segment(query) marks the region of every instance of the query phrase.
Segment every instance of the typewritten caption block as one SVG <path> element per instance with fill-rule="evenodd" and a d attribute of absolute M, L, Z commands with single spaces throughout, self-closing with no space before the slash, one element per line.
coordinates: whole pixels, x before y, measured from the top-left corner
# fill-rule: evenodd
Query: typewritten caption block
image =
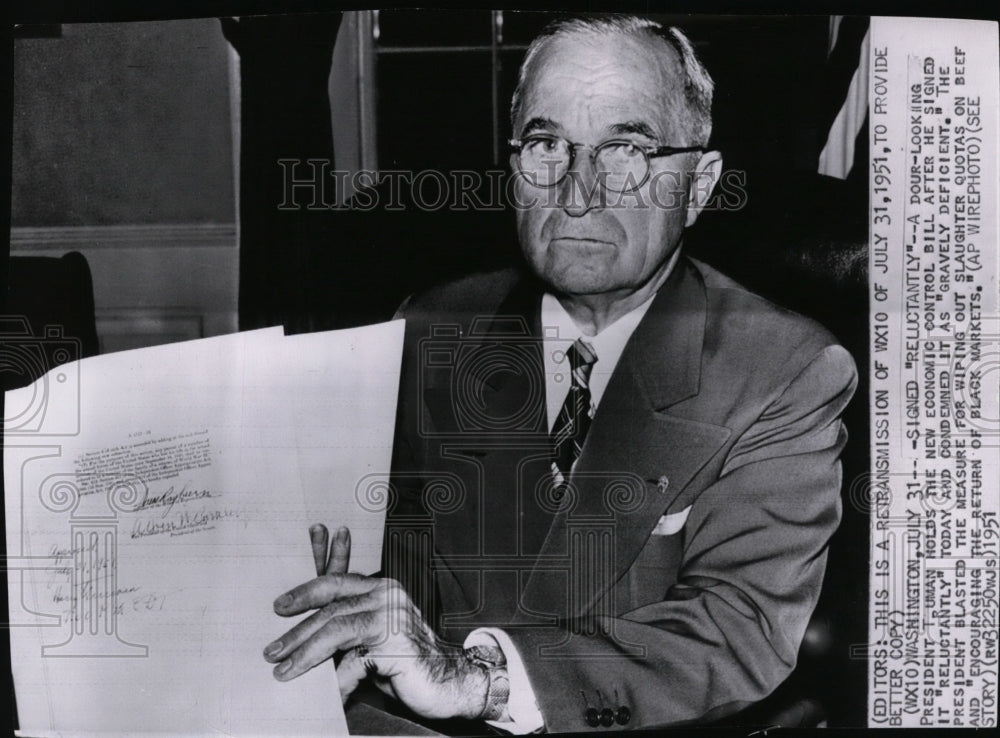
<path fill-rule="evenodd" d="M 871 23 L 870 136 L 870 290 L 872 473 L 870 490 L 872 546 L 868 657 L 870 726 L 991 727 L 997 723 L 997 612 L 1000 493 L 997 459 L 1000 436 L 997 390 L 1000 379 L 1000 320 L 997 315 L 998 91 L 997 23 L 958 20 L 873 18 Z"/>

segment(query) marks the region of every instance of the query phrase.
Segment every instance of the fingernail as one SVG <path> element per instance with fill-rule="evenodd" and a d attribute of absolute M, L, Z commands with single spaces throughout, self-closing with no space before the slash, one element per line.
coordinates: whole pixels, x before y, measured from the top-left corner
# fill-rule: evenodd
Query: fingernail
<path fill-rule="evenodd" d="M 290 660 L 286 660 L 277 665 L 274 671 L 274 673 L 278 675 L 282 675 L 289 671 L 292 665 Z"/>
<path fill-rule="evenodd" d="M 271 643 L 265 648 L 264 653 L 265 657 L 271 657 L 275 655 L 280 652 L 283 646 L 282 642 L 278 640 Z"/>
<path fill-rule="evenodd" d="M 277 608 L 284 608 L 292 604 L 294 598 L 289 594 L 283 594 L 277 598 L 274 602 L 274 606 Z"/>
<path fill-rule="evenodd" d="M 339 542 L 345 542 L 349 534 L 348 528 L 344 527 L 340 527 L 336 533 L 336 537 Z"/>

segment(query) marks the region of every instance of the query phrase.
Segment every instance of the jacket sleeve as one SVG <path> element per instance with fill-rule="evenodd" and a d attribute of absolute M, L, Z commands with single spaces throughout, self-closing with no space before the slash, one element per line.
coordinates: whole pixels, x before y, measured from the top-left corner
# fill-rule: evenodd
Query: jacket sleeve
<path fill-rule="evenodd" d="M 820 594 L 829 539 L 839 524 L 841 477 L 839 455 L 847 439 L 840 417 L 856 387 L 857 377 L 851 356 L 838 345 L 821 350 L 733 444 L 718 478 L 699 494 L 682 529 L 684 552 L 677 582 L 660 601 L 617 616 L 601 618 L 597 635 L 584 634 L 570 624 L 557 633 L 549 628 L 510 628 L 508 632 L 522 658 L 548 731 L 587 731 L 586 706 L 598 707 L 598 690 L 605 706 L 627 705 L 631 714 L 629 728 L 714 720 L 768 696 L 793 669 L 803 634 Z M 546 655 L 544 646 L 565 638 L 557 656 Z M 639 656 L 621 644 L 638 644 L 645 653 Z"/>

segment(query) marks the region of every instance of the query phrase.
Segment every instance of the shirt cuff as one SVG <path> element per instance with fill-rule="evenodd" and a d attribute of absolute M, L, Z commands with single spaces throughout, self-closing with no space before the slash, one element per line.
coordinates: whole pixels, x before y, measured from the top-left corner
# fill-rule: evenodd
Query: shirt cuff
<path fill-rule="evenodd" d="M 489 725 L 513 734 L 520 735 L 539 731 L 545 723 L 538 708 L 523 662 L 517 649 L 510 637 L 503 630 L 496 628 L 478 628 L 470 633 L 464 643 L 464 649 L 477 645 L 499 647 L 503 653 L 506 660 L 510 689 L 508 701 L 508 713 L 511 721 L 486 721 Z"/>

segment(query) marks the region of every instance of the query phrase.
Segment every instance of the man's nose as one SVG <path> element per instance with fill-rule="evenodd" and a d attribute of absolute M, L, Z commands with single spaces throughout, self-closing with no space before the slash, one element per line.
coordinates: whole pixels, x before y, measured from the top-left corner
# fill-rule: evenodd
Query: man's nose
<path fill-rule="evenodd" d="M 600 185 L 599 176 L 593 165 L 589 149 L 582 150 L 578 149 L 575 153 L 573 164 L 567 171 L 563 179 L 558 186 L 556 203 L 568 214 L 575 217 L 582 216 L 592 209 L 602 207 L 604 193 Z"/>

